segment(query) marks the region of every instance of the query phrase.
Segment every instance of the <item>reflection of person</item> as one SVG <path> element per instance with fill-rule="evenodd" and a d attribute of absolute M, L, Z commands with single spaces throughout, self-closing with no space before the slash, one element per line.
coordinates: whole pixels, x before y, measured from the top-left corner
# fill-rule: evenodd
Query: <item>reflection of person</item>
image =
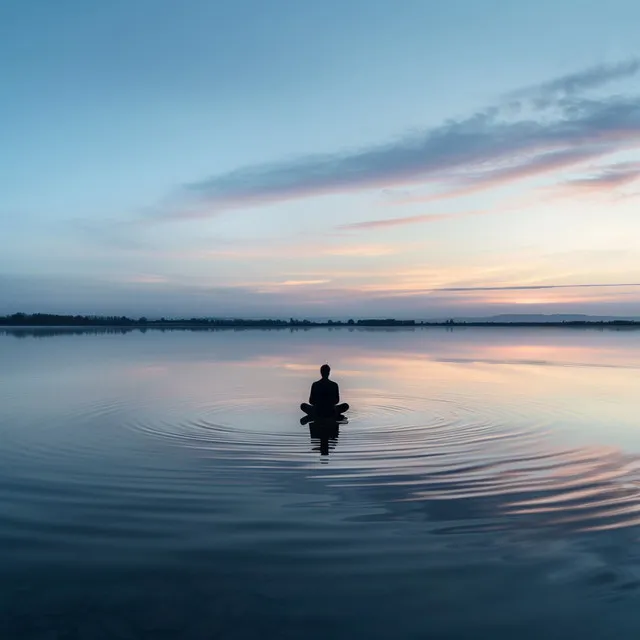
<path fill-rule="evenodd" d="M 309 431 L 312 443 L 319 440 L 319 447 L 314 447 L 314 451 L 320 451 L 321 456 L 328 456 L 330 449 L 335 449 L 339 434 L 339 422 L 329 420 L 328 421 L 312 422 L 309 425 Z"/>
<path fill-rule="evenodd" d="M 349 405 L 345 403 L 340 404 L 339 386 L 336 382 L 329 380 L 330 368 L 328 364 L 323 364 L 320 370 L 321 379 L 314 382 L 311 387 L 309 400 L 309 404 L 303 403 L 301 406 L 302 411 L 314 418 L 332 418 L 339 419 L 341 415 L 349 409 Z"/>

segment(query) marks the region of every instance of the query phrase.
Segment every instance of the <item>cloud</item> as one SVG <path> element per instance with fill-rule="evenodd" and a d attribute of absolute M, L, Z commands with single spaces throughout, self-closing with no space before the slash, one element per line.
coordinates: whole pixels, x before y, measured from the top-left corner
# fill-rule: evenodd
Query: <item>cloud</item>
<path fill-rule="evenodd" d="M 461 175 L 455 175 L 446 181 L 446 190 L 441 192 L 424 196 L 406 193 L 387 199 L 387 202 L 394 204 L 422 203 L 455 198 L 470 195 L 484 190 L 500 187 L 518 181 L 532 178 L 559 170 L 576 166 L 611 153 L 610 147 L 606 145 L 595 145 L 584 147 L 564 149 L 537 155 L 502 166 L 498 166 L 480 172 L 476 171 L 466 172 Z"/>
<path fill-rule="evenodd" d="M 152 250 L 138 252 L 142 255 L 166 261 L 179 260 L 185 262 L 200 262 L 242 259 L 240 260 L 270 259 L 277 258 L 279 263 L 290 262 L 299 263 L 301 258 L 330 256 L 348 259 L 376 258 L 393 255 L 413 248 L 411 243 L 403 243 L 399 245 L 377 243 L 341 244 L 329 241 L 326 237 L 318 238 L 311 249 L 307 243 L 301 243 L 299 238 L 287 237 L 270 241 L 246 239 L 227 242 L 219 248 L 206 249 Z M 415 246 L 423 246 L 422 242 Z"/>
<path fill-rule="evenodd" d="M 374 285 L 367 287 L 349 289 L 352 299 L 360 295 L 369 299 L 380 300 L 409 297 L 422 298 L 426 300 L 449 300 L 453 305 L 456 299 L 460 300 L 472 294 L 522 292 L 530 292 L 548 290 L 607 289 L 635 288 L 640 287 L 640 283 L 589 283 L 585 284 L 550 284 L 528 285 L 482 286 L 452 287 L 427 287 L 411 284 L 400 287 L 396 286 Z M 553 299 L 548 296 L 543 299 L 545 303 L 589 302 L 596 299 L 595 293 L 589 297 L 563 294 L 562 298 Z M 499 297 L 494 300 L 481 296 L 485 302 L 505 302 L 511 304 L 541 303 L 540 299 L 527 298 L 513 299 L 504 299 Z M 617 292 L 610 300 L 619 300 L 621 296 L 629 295 L 623 292 Z"/>
<path fill-rule="evenodd" d="M 330 280 L 322 279 L 317 279 L 315 280 L 289 280 L 279 283 L 280 285 L 285 286 L 299 286 L 312 285 L 325 284 L 330 282 Z"/>
<path fill-rule="evenodd" d="M 487 209 L 465 210 L 453 212 L 422 214 L 402 217 L 378 219 L 343 224 L 336 226 L 337 232 L 380 229 L 417 224 L 427 224 L 475 216 L 505 213 L 516 210 L 521 211 L 539 205 L 543 201 L 551 201 L 559 196 L 555 193 L 550 193 L 545 196 L 537 193 L 535 198 L 515 198 L 507 200 L 503 204 Z M 423 201 L 419 198 L 413 198 L 413 202 Z M 408 199 L 401 202 L 409 202 Z"/>
<path fill-rule="evenodd" d="M 632 58 L 618 63 L 598 65 L 582 71 L 562 76 L 551 81 L 530 87 L 513 93 L 512 96 L 540 101 L 543 106 L 547 105 L 549 101 L 560 96 L 570 96 L 591 89 L 595 89 L 615 81 L 621 80 L 636 75 L 640 69 L 640 59 Z"/>
<path fill-rule="evenodd" d="M 442 221 L 475 215 L 482 215 L 494 212 L 488 210 L 480 210 L 476 211 L 467 211 L 447 213 L 418 215 L 396 218 L 378 219 L 340 225 L 336 229 L 348 231 L 363 230 L 367 230 L 417 224 L 433 223 Z"/>
<path fill-rule="evenodd" d="M 402 247 L 389 245 L 367 245 L 345 246 L 338 246 L 330 248 L 320 252 L 326 255 L 348 257 L 379 257 L 398 253 L 402 250 L 406 252 L 407 248 L 407 244 L 403 244 Z"/>
<path fill-rule="evenodd" d="M 351 317 L 434 317 L 439 314 L 444 316 L 463 311 L 468 315 L 482 315 L 500 312 L 515 312 L 517 301 L 496 296 L 491 299 L 481 295 L 486 288 L 476 287 L 477 295 L 463 295 L 445 288 L 417 288 L 400 292 L 391 286 L 386 290 L 372 291 L 358 287 L 282 286 L 266 289 L 256 285 L 227 286 L 191 285 L 187 282 L 166 284 L 135 282 L 124 283 L 85 277 L 54 277 L 0 276 L 0 315 L 17 311 L 34 312 L 70 313 L 167 317 L 215 316 L 220 317 Z M 640 315 L 640 296 L 610 297 L 584 296 L 580 298 L 562 296 L 562 298 L 533 301 L 537 310 L 544 310 L 546 305 L 562 312 L 600 313 L 628 315 Z M 568 285 L 542 285 L 548 288 L 568 289 Z M 610 287 L 638 287 L 634 284 L 615 284 Z M 516 285 L 501 288 L 505 291 L 522 289 Z M 603 285 L 593 284 L 597 289 Z"/>
<path fill-rule="evenodd" d="M 607 190 L 630 184 L 640 179 L 640 162 L 625 162 L 611 165 L 600 170 L 600 172 L 585 178 L 570 180 L 565 183 L 566 186 L 584 189 L 595 190 Z"/>
<path fill-rule="evenodd" d="M 508 103 L 499 103 L 467 118 L 448 121 L 435 128 L 384 144 L 349 152 L 310 156 L 283 162 L 241 168 L 187 185 L 188 211 L 176 209 L 166 212 L 167 217 L 207 217 L 232 208 L 265 204 L 291 199 L 365 189 L 385 189 L 450 179 L 459 171 L 482 171 L 476 178 L 476 185 L 502 183 L 619 150 L 640 145 L 640 101 L 633 97 L 616 96 L 589 100 L 579 93 L 637 73 L 640 63 L 634 59 L 614 65 L 599 66 L 527 89 L 520 93 L 520 102 L 534 108 L 532 116 L 513 119 Z M 495 168 L 501 162 L 504 168 Z M 543 108 L 544 114 L 535 110 Z"/>
<path fill-rule="evenodd" d="M 458 287 L 448 287 L 436 289 L 437 291 L 448 292 L 463 292 L 486 291 L 508 291 L 531 290 L 554 289 L 596 288 L 627 287 L 640 287 L 640 283 L 589 283 L 585 284 L 551 284 L 529 285 L 499 286 Z"/>

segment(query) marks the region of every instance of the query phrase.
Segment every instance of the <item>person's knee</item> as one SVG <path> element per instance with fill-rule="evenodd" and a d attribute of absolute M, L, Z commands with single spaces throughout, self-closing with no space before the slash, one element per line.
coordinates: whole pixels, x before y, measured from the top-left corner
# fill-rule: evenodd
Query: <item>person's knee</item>
<path fill-rule="evenodd" d="M 301 403 L 300 408 L 303 411 L 305 411 L 307 407 L 306 403 Z"/>

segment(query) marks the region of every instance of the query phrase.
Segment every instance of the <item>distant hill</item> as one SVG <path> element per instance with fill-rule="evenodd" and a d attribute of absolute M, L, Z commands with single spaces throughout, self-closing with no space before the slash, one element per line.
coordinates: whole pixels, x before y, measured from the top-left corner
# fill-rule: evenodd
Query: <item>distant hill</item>
<path fill-rule="evenodd" d="M 616 320 L 633 320 L 637 321 L 639 317 L 609 316 L 596 316 L 584 314 L 502 314 L 486 317 L 464 317 L 450 316 L 457 322 L 488 322 L 507 323 L 528 322 L 543 323 L 547 322 L 551 323 L 584 321 L 593 322 L 608 322 Z M 442 321 L 448 318 L 440 318 L 438 319 L 429 321 Z"/>

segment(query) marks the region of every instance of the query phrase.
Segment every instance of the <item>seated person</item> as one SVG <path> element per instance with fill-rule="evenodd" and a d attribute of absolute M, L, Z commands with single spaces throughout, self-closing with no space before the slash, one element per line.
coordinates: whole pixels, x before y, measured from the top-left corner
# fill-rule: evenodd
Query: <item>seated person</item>
<path fill-rule="evenodd" d="M 309 400 L 309 404 L 305 403 L 301 404 L 301 410 L 314 419 L 342 419 L 342 414 L 346 412 L 350 407 L 347 403 L 340 404 L 339 388 L 337 383 L 329 379 L 330 369 L 329 364 L 323 364 L 320 370 L 321 379 L 312 383 Z"/>

